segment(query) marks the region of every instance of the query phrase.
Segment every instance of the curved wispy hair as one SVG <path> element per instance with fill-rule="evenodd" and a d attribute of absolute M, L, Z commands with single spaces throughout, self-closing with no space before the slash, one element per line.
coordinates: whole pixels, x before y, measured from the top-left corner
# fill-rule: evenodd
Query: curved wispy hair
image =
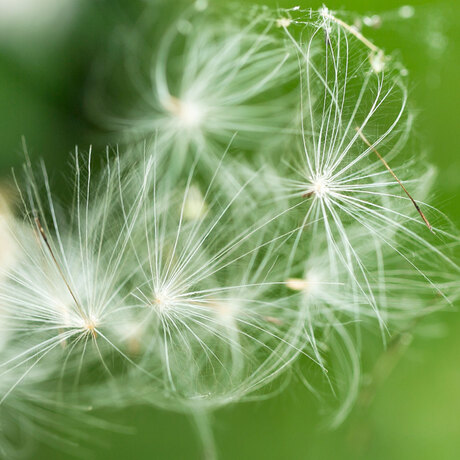
<path fill-rule="evenodd" d="M 136 91 L 130 100 L 138 101 L 131 109 L 123 107 L 117 116 L 101 115 L 112 128 L 127 134 L 128 141 L 155 135 L 161 152 L 171 158 L 170 171 L 180 171 L 184 164 L 191 164 L 195 155 L 201 155 L 203 165 L 210 162 L 213 168 L 216 162 L 215 154 L 223 150 L 237 132 L 236 145 L 247 152 L 269 145 L 279 144 L 285 132 L 292 131 L 297 101 L 298 76 L 295 49 L 285 46 L 286 42 L 277 27 L 275 17 L 269 9 L 250 7 L 243 16 L 229 10 L 226 15 L 210 7 L 205 11 L 197 12 L 190 8 L 176 18 L 161 37 L 157 38 L 157 49 L 152 49 L 147 38 L 152 15 L 148 15 L 147 25 L 139 23 L 135 32 L 128 33 L 124 45 L 127 50 L 125 58 L 129 72 L 128 79 Z M 93 104 L 99 95 L 95 94 L 90 99 Z M 147 70 L 141 67 L 147 60 Z M 109 104 L 113 97 L 108 95 Z M 123 89 L 128 86 L 124 80 Z"/>
<path fill-rule="evenodd" d="M 24 337 L 18 335 L 17 325 L 11 319 L 8 313 L 10 299 L 2 296 L 0 303 L 0 445 L 0 457 L 5 459 L 24 458 L 32 455 L 34 445 L 32 438 L 40 438 L 42 442 L 66 444 L 64 440 L 73 430 L 68 422 L 69 418 L 64 418 L 57 402 L 53 391 L 42 386 L 48 381 L 51 374 L 55 373 L 59 365 L 51 362 L 45 363 L 32 369 L 27 372 L 27 380 L 23 382 L 25 374 L 21 367 L 9 366 L 24 350 L 23 343 Z M 0 199 L 0 239 L 1 243 L 0 262 L 0 284 L 7 282 L 9 277 L 15 270 L 21 259 L 20 246 L 16 241 L 18 229 L 23 230 L 23 226 L 15 221 L 7 195 L 1 194 Z M 19 381 L 23 383 L 20 387 L 16 389 Z M 67 405 L 68 416 L 72 412 Z"/>
<path fill-rule="evenodd" d="M 18 249 L 17 260 L 13 266 L 2 272 L 4 279 L 0 286 L 0 320 L 7 322 L 9 330 L 14 332 L 14 340 L 23 350 L 0 364 L 3 376 L 14 372 L 18 377 L 3 399 L 28 377 L 35 367 L 46 366 L 47 362 L 61 362 L 60 375 L 53 377 L 62 380 L 68 375 L 72 375 L 73 383 L 78 382 L 85 365 L 98 363 L 103 376 L 110 372 L 108 358 L 129 359 L 116 344 L 117 338 L 113 341 L 104 333 L 123 319 L 117 312 L 124 306 L 123 293 L 129 278 L 120 278 L 132 227 L 117 227 L 115 204 L 120 202 L 120 170 L 116 161 L 106 167 L 96 182 L 91 172 L 91 152 L 85 162 L 77 153 L 75 161 L 74 203 L 70 208 L 62 209 L 53 198 L 45 167 L 35 173 L 30 162 L 25 167 L 26 186 L 19 188 L 25 213 L 24 221 L 12 222 L 11 227 Z M 144 193 L 146 184 L 138 184 L 139 194 Z M 128 211 L 133 215 L 138 211 L 134 208 Z"/>
<path fill-rule="evenodd" d="M 419 251 L 418 258 L 422 272 L 415 271 L 410 262 L 401 259 L 393 249 L 376 238 L 369 238 L 364 230 L 357 223 L 348 228 L 350 240 L 366 268 L 366 274 L 358 273 L 359 279 L 350 276 L 345 265 L 334 267 L 329 264 L 329 252 L 327 235 L 318 236 L 315 245 L 306 259 L 298 258 L 298 265 L 293 267 L 292 273 L 299 276 L 286 279 L 286 285 L 289 289 L 300 293 L 299 301 L 304 303 L 307 318 L 306 325 L 313 356 L 324 372 L 324 376 L 337 400 L 337 406 L 333 411 L 332 426 L 339 426 L 352 410 L 362 384 L 362 355 L 367 353 L 363 345 L 363 336 L 374 331 L 375 307 L 385 329 L 382 337 L 384 346 L 389 338 L 403 331 L 413 329 L 420 319 L 435 311 L 449 306 L 449 289 L 445 288 L 450 278 L 450 272 L 432 263 L 432 255 L 429 250 Z M 356 287 L 356 282 L 366 284 L 375 298 L 375 305 L 369 303 L 368 296 Z"/>
<path fill-rule="evenodd" d="M 304 223 L 313 221 L 312 241 L 316 241 L 316 235 L 324 232 L 328 239 L 329 262 L 332 267 L 343 264 L 379 317 L 376 301 L 366 276 L 366 268 L 360 255 L 351 242 L 350 225 L 358 222 L 367 233 L 367 237 L 378 239 L 388 245 L 404 259 L 412 264 L 415 271 L 420 271 L 415 261 L 411 260 L 410 252 L 417 247 L 424 251 L 428 249 L 455 270 L 457 265 L 438 249 L 439 243 L 430 233 L 435 232 L 443 237 L 452 236 L 440 228 L 434 228 L 424 213 L 436 214 L 428 204 L 416 202 L 410 193 L 417 185 L 427 188 L 424 160 L 418 157 L 408 157 L 405 151 L 413 117 L 407 107 L 407 90 L 404 81 L 404 70 L 355 29 L 336 17 L 325 7 L 318 13 L 309 12 L 297 13 L 297 19 L 282 26 L 298 51 L 302 78 L 302 138 L 300 152 L 289 161 L 291 170 L 283 181 L 277 200 L 300 199 L 305 201 Z M 303 232 L 300 229 L 291 253 L 294 259 Z M 301 27 L 301 34 L 296 31 L 290 32 L 296 27 Z"/>
<path fill-rule="evenodd" d="M 136 357 L 137 367 L 133 367 L 127 377 L 134 383 L 123 386 L 130 392 L 136 387 L 136 394 L 160 407 L 183 411 L 210 409 L 236 401 L 265 387 L 274 379 L 284 373 L 300 353 L 307 354 L 305 331 L 306 314 L 285 287 L 282 276 L 285 270 L 276 262 L 292 232 L 281 233 L 276 231 L 276 217 L 265 215 L 249 195 L 246 183 L 229 200 L 219 184 L 220 167 L 204 188 L 195 179 L 194 167 L 185 183 L 181 185 L 164 173 L 164 168 L 154 162 L 147 193 L 143 197 L 131 239 L 131 262 L 126 265 L 133 270 L 132 289 L 126 311 L 127 320 L 119 331 Z M 131 181 L 134 187 L 147 174 L 139 167 L 136 172 L 142 176 Z M 257 179 L 257 172 L 249 181 Z"/>
<path fill-rule="evenodd" d="M 32 368 L 27 374 L 27 379 L 23 379 L 23 373 L 19 367 L 5 374 L 3 364 L 0 368 L 1 377 L 0 382 L 0 396 L 2 400 L 0 407 L 0 458 L 8 459 L 33 458 L 36 446 L 36 441 L 54 446 L 59 446 L 63 449 L 74 448 L 77 444 L 71 440 L 85 435 L 81 427 L 93 421 L 91 417 L 82 417 L 85 412 L 84 408 L 73 406 L 67 403 L 63 404 L 57 397 L 56 388 L 50 381 L 50 376 L 55 375 L 59 372 L 60 363 L 48 361 Z M 0 331 L 3 340 L 0 346 L 0 363 L 10 362 L 25 350 L 22 344 L 16 340 L 7 326 L 3 325 Z M 18 379 L 21 379 L 21 385 L 17 385 Z"/>
<path fill-rule="evenodd" d="M 30 163 L 26 167 L 29 185 L 21 193 L 27 212 L 26 225 L 18 224 L 13 232 L 21 252 L 17 263 L 5 273 L 5 280 L 0 287 L 1 319 L 6 321 L 22 351 L 1 363 L 2 375 L 16 375 L 15 380 L 3 399 L 23 383 L 34 370 L 48 362 L 60 362 L 58 375 L 49 376 L 58 381 L 63 394 L 70 394 L 77 388 L 99 384 L 116 386 L 119 399 L 123 391 L 118 388 L 115 377 L 145 383 L 143 395 L 159 406 L 184 410 L 209 408 L 235 401 L 266 386 L 272 380 L 285 372 L 300 353 L 308 354 L 304 311 L 283 284 L 284 269 L 276 261 L 286 242 L 296 230 L 281 233 L 276 230 L 278 216 L 268 216 L 248 194 L 244 184 L 230 200 L 217 177 L 222 168 L 218 168 L 206 187 L 195 181 L 194 167 L 182 185 L 168 175 L 158 158 L 147 155 L 145 160 L 133 163 L 131 154 L 126 157 L 126 164 L 117 157 L 104 166 L 102 175 L 96 180 L 91 173 L 92 162 L 91 157 L 86 163 L 76 154 L 75 167 L 74 206 L 69 210 L 60 209 L 53 198 L 44 166 L 39 180 L 35 178 Z M 46 199 L 42 199 L 41 182 Z"/>
<path fill-rule="evenodd" d="M 109 153 L 96 172 L 91 150 L 86 157 L 76 152 L 70 203 L 59 204 L 53 195 L 45 167 L 35 168 L 28 159 L 23 178 L 17 180 L 23 216 L 14 220 L 0 201 L 0 425 L 19 419 L 33 406 L 29 421 L 41 427 L 55 407 L 119 407 L 141 403 L 195 415 L 209 459 L 214 457 L 207 413 L 231 402 L 265 397 L 284 386 L 298 362 L 307 387 L 315 391 L 315 375 L 303 366 L 308 359 L 339 400 L 332 425 L 339 425 L 349 413 L 360 389 L 365 333 L 381 334 L 383 345 L 391 333 L 413 325 L 426 314 L 458 298 L 458 266 L 448 254 L 450 235 L 440 214 L 426 203 L 435 172 L 419 157 L 406 154 L 413 117 L 407 106 L 406 70 L 360 33 L 323 6 L 319 11 L 252 9 L 241 17 L 209 11 L 187 10 L 168 28 L 156 50 L 147 44 L 149 19 L 127 41 L 129 74 L 141 103 L 127 115 L 105 118 L 129 145 L 123 155 Z M 0 444 L 7 458 L 14 449 L 7 431 Z M 51 394 L 57 396 L 58 405 L 39 406 Z M 229 144 L 241 152 L 228 161 Z M 138 56 L 148 56 L 147 72 Z M 297 148 L 288 143 L 297 137 Z"/>

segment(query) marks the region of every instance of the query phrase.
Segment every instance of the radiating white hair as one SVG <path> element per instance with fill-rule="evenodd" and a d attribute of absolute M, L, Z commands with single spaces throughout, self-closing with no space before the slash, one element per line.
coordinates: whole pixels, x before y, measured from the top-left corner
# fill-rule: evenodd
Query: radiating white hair
<path fill-rule="evenodd" d="M 391 334 L 411 327 L 421 317 L 458 299 L 458 265 L 448 250 L 459 241 L 440 214 L 427 204 L 434 172 L 419 155 L 409 156 L 408 147 L 413 117 L 409 109 L 405 68 L 324 6 L 318 11 L 256 9 L 244 19 L 222 19 L 214 12 L 186 12 L 166 33 L 154 54 L 148 82 L 133 71 L 141 101 L 134 112 L 110 119 L 128 145 L 122 154 L 109 152 L 99 172 L 94 172 L 93 154 L 75 154 L 72 205 L 58 206 L 44 166 L 36 170 L 28 160 L 23 177 L 17 179 L 24 215 L 16 219 L 0 213 L 1 244 L 7 248 L 0 255 L 0 400 L 22 414 L 26 403 L 35 407 L 38 397 L 22 398 L 29 387 L 50 389 L 50 382 L 59 382 L 54 392 L 74 407 L 101 407 L 148 403 L 165 409 L 196 414 L 208 452 L 212 452 L 212 441 L 202 415 L 231 402 L 266 396 L 280 389 L 295 370 L 313 392 L 314 371 L 302 367 L 301 355 L 309 358 L 338 400 L 332 424 L 339 425 L 349 413 L 360 389 L 365 336 L 369 331 L 387 341 Z M 227 154 L 231 142 L 241 155 Z"/>

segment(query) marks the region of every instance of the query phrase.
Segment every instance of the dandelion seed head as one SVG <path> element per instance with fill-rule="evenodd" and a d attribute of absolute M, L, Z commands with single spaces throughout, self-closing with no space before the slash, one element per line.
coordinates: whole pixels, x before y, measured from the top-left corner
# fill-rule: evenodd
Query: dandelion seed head
<path fill-rule="evenodd" d="M 312 194 L 320 199 L 324 199 L 330 192 L 331 183 L 329 179 L 323 176 L 319 176 L 311 180 L 311 186 L 307 189 L 306 194 Z"/>
<path fill-rule="evenodd" d="M 187 129 L 192 129 L 197 127 L 204 121 L 204 110 L 200 105 L 190 100 L 181 100 L 170 95 L 164 104 L 166 109 L 178 120 L 180 127 Z"/>
<path fill-rule="evenodd" d="M 166 289 L 161 289 L 154 294 L 154 299 L 152 304 L 159 313 L 162 314 L 166 313 L 171 310 L 173 310 L 177 301 Z"/>
<path fill-rule="evenodd" d="M 298 157 L 290 163 L 277 200 L 296 207 L 304 216 L 289 254 L 290 267 L 302 267 L 303 276 L 296 278 L 284 277 L 286 288 L 299 293 L 299 298 L 311 314 L 311 336 L 316 337 L 318 325 L 331 324 L 348 353 L 349 384 L 341 417 L 349 411 L 359 387 L 359 348 L 342 322 L 376 319 L 384 340 L 387 323 L 424 310 L 428 307 L 419 293 L 410 296 L 410 301 L 401 301 L 401 294 L 391 296 L 390 279 L 386 279 L 386 251 L 400 258 L 399 264 L 410 261 L 412 270 L 421 272 L 429 286 L 434 283 L 426 264 L 414 261 L 418 254 L 436 254 L 458 271 L 455 262 L 441 253 L 426 233 L 426 224 L 409 200 L 401 195 L 401 184 L 385 165 L 398 165 L 398 154 L 402 153 L 410 131 L 412 117 L 406 106 L 407 91 L 398 66 L 393 60 L 386 59 L 382 51 L 358 31 L 338 17 L 322 14 L 315 28 L 305 29 L 302 37 L 298 37 L 290 30 L 284 31 L 302 56 L 303 74 L 302 142 Z M 423 201 L 429 182 L 424 174 L 418 176 L 403 163 L 410 189 Z M 306 247 L 308 241 L 315 253 L 317 246 L 324 248 L 316 259 Z M 322 363 L 322 352 L 317 347 L 317 361 Z M 330 28 L 324 41 L 324 24 Z M 408 279 L 406 288 L 414 282 Z M 299 195 L 306 200 L 298 202 Z M 366 135 L 372 135 L 371 142 Z"/>
<path fill-rule="evenodd" d="M 201 108 L 197 105 L 193 103 L 189 102 L 185 102 L 181 104 L 180 109 L 178 115 L 179 118 L 186 127 L 191 128 L 195 127 L 200 124 L 203 118 L 203 112 Z"/>
<path fill-rule="evenodd" d="M 284 28 L 282 27 L 286 28 L 290 26 L 292 22 L 292 19 L 285 17 L 283 17 L 278 19 L 277 18 L 276 23 L 277 27 Z"/>
<path fill-rule="evenodd" d="M 89 333 L 91 333 L 94 337 L 96 334 L 96 330 L 99 325 L 99 322 L 97 318 L 93 317 L 90 317 L 85 319 L 82 325 L 82 328 Z"/>
<path fill-rule="evenodd" d="M 299 356 L 304 354 L 322 371 L 343 402 L 336 420 L 343 420 L 356 397 L 360 381 L 360 324 L 377 319 L 381 331 L 433 309 L 433 293 L 440 294 L 434 256 L 458 268 L 417 230 L 426 228 L 414 211 L 425 205 L 402 194 L 408 186 L 421 200 L 429 187 L 428 175 L 418 176 L 411 164 L 397 159 L 406 144 L 411 118 L 406 112 L 406 92 L 400 69 L 355 27 L 347 24 L 324 7 L 317 12 L 302 10 L 303 20 L 291 20 L 291 14 L 245 17 L 245 26 L 220 28 L 218 21 L 203 22 L 203 27 L 195 27 L 194 13 L 175 23 L 162 42 L 143 96 L 146 112 L 127 123 L 141 136 L 155 132 L 157 140 L 153 149 L 132 150 L 108 163 L 97 178 L 91 174 L 91 160 L 83 166 L 76 155 L 73 209 L 57 208 L 44 170 L 45 200 L 41 197 L 31 165 L 26 167 L 28 183 L 24 192 L 26 229 L 16 221 L 20 255 L 13 263 L 6 262 L 5 281 L 0 283 L 0 327 L 9 330 L 0 336 L 0 354 L 12 349 L 6 360 L 8 380 L 0 379 L 6 395 L 30 375 L 61 381 L 65 396 L 80 385 L 93 406 L 131 405 L 139 401 L 182 412 L 211 410 L 266 390 L 269 383 L 286 376 Z M 299 150 L 286 149 L 294 157 L 288 172 L 276 172 L 269 186 L 258 169 L 222 158 L 213 163 L 207 153 L 241 128 L 246 134 L 242 147 L 256 157 L 256 146 L 271 144 L 267 136 L 286 121 L 284 111 L 290 116 L 290 133 L 298 137 Z M 204 152 L 173 178 L 164 158 L 179 153 L 185 162 L 193 151 Z M 291 100 L 283 85 L 293 86 L 292 73 L 300 79 L 300 113 L 290 114 Z M 258 198 L 275 184 L 283 191 L 272 201 Z M 267 153 L 256 159 L 264 164 L 281 159 Z M 443 284 L 458 292 L 458 276 Z M 19 352 L 1 342 L 16 339 Z M 198 169 L 204 160 L 213 175 Z M 207 9 L 207 2 L 198 1 L 195 10 Z M 377 26 L 381 18 L 374 18 L 366 24 Z M 395 172 L 409 171 L 402 181 Z M 0 211 L 0 237 L 4 233 Z M 107 390 L 112 386 L 117 389 L 115 396 Z M 51 363 L 51 371 L 40 363 Z M 298 115 L 298 126 L 291 123 Z"/>
<path fill-rule="evenodd" d="M 175 181 L 165 179 L 163 168 L 167 166 L 162 162 L 149 169 L 145 165 L 137 170 L 138 180 L 129 179 L 131 195 L 124 184 L 121 189 L 127 196 L 123 202 L 125 209 L 136 209 L 136 214 L 126 219 L 125 225 L 133 229 L 128 253 L 124 259 L 129 267 L 129 286 L 123 295 L 124 305 L 119 308 L 119 321 L 112 325 L 86 324 L 85 337 L 97 334 L 97 345 L 106 340 L 118 344 L 130 366 L 123 378 L 133 379 L 133 384 L 156 406 L 183 411 L 192 407 L 213 408 L 240 400 L 257 389 L 261 390 L 288 366 L 303 349 L 303 313 L 296 310 L 306 308 L 289 302 L 288 298 L 269 295 L 278 291 L 281 282 L 280 268 L 274 267 L 282 236 L 274 236 L 267 230 L 273 220 L 270 214 L 256 212 L 247 205 L 251 203 L 244 184 L 228 197 L 216 177 L 204 191 L 193 198 L 196 179 L 192 170 L 183 190 Z M 140 183 L 145 184 L 145 194 L 138 194 L 135 186 Z M 229 176 L 228 170 L 215 173 Z M 190 198 L 198 201 L 191 207 Z M 186 209 L 195 208 L 191 213 Z"/>
<path fill-rule="evenodd" d="M 154 135 L 162 148 L 163 155 L 174 161 L 174 172 L 193 162 L 189 151 L 198 151 L 203 160 L 198 165 L 216 167 L 219 149 L 224 150 L 231 142 L 245 150 L 253 150 L 259 146 L 269 137 L 273 143 L 281 143 L 282 137 L 278 134 L 291 131 L 292 120 L 296 117 L 289 111 L 280 111 L 278 101 L 296 106 L 294 87 L 299 84 L 294 70 L 297 66 L 295 50 L 288 50 L 283 42 L 272 36 L 277 23 L 272 14 L 261 8 L 254 13 L 235 18 L 217 15 L 210 7 L 206 12 L 187 12 L 185 21 L 193 25 L 186 35 L 180 33 L 177 26 L 184 21 L 182 17 L 175 20 L 161 39 L 158 48 L 149 50 L 156 60 L 146 59 L 151 64 L 149 68 L 133 68 L 127 65 L 127 78 L 135 84 L 145 75 L 152 75 L 141 87 L 137 84 L 132 87 L 133 95 L 130 99 L 132 106 L 128 112 L 125 106 L 116 110 L 120 115 L 95 114 L 113 129 L 122 130 L 129 139 L 137 140 Z M 126 42 L 131 50 L 132 43 L 142 42 L 143 34 L 149 34 L 147 30 L 134 29 L 132 42 Z M 95 106 L 93 111 L 100 112 L 101 105 Z M 104 78 L 102 83 L 106 88 L 108 79 Z M 116 99 L 112 98 L 107 104 L 111 106 Z M 288 16 L 281 22 L 287 25 Z M 139 52 L 147 53 L 142 47 Z"/>

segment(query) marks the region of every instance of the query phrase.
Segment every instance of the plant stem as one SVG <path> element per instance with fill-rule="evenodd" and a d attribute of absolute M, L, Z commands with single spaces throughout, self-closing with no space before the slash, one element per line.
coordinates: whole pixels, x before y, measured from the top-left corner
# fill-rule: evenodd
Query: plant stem
<path fill-rule="evenodd" d="M 201 442 L 203 455 L 202 456 L 203 460 L 217 460 L 218 456 L 216 446 L 212 425 L 211 415 L 208 411 L 204 410 L 195 409 L 191 413 L 195 427 L 196 428 Z"/>

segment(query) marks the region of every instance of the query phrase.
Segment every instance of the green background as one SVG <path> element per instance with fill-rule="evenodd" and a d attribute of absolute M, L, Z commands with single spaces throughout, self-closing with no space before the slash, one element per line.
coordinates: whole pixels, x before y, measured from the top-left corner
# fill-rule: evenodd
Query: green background
<path fill-rule="evenodd" d="M 429 326 L 420 329 L 377 391 L 369 408 L 353 414 L 341 428 L 333 432 L 324 429 L 314 399 L 302 385 L 294 382 L 281 394 L 268 401 L 237 405 L 218 412 L 214 419 L 214 429 L 222 459 L 395 459 L 460 459 L 460 316 L 453 310 L 431 316 Z M 101 153 L 105 136 L 91 122 L 85 111 L 84 96 L 91 68 L 106 48 L 109 36 L 116 34 L 118 18 L 135 18 L 142 3 L 133 1 L 99 1 L 87 2 L 74 0 L 79 4 L 67 20 L 60 17 L 43 29 L 11 27 L 0 32 L 0 174 L 6 178 L 12 167 L 18 167 L 24 159 L 21 136 L 25 137 L 31 157 L 45 159 L 57 188 L 65 178 L 70 154 L 77 144 L 85 151 L 91 143 Z M 459 227 L 460 154 L 459 150 L 460 56 L 460 8 L 458 0 L 447 2 L 411 2 L 416 8 L 415 18 L 407 21 L 398 20 L 396 10 L 402 4 L 396 1 L 350 0 L 330 2 L 327 6 L 332 9 L 342 8 L 360 13 L 382 12 L 382 28 L 368 33 L 387 52 L 398 50 L 411 75 L 411 99 L 418 112 L 415 132 L 423 152 L 439 170 L 439 179 L 430 198 L 432 203 L 444 211 Z M 109 415 L 113 422 L 135 427 L 132 434 L 94 431 L 100 445 L 88 446 L 96 459 L 199 459 L 199 447 L 192 424 L 185 417 L 145 408 L 134 408 L 122 413 L 115 411 Z M 32 458 L 66 459 L 72 454 L 41 445 Z M 287 7 L 296 5 L 281 0 L 257 2 Z M 300 5 L 316 8 L 322 5 L 316 3 Z M 250 3 L 241 1 L 241 9 Z"/>

